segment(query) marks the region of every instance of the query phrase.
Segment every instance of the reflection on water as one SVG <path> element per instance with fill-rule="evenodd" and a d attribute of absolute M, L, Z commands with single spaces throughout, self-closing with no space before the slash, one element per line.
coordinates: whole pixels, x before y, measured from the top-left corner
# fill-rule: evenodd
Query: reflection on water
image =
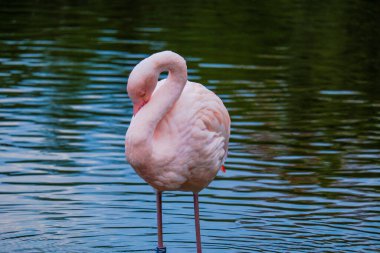
<path fill-rule="evenodd" d="M 124 158 L 124 137 L 131 115 L 131 103 L 124 90 L 129 72 L 139 60 L 158 50 L 171 49 L 183 55 L 188 61 L 190 80 L 203 83 L 219 95 L 229 109 L 233 121 L 231 142 L 226 174 L 220 175 L 201 195 L 201 212 L 205 252 L 374 252 L 379 250 L 380 226 L 380 109 L 379 4 L 371 1 L 333 1 L 322 3 L 303 1 L 222 2 L 216 1 L 167 4 L 163 1 L 101 1 L 56 1 L 44 3 L 32 1 L 0 2 L 0 252 L 148 252 L 155 247 L 155 198 L 152 190 L 133 171 Z M 173 192 L 164 194 L 165 239 L 171 252 L 190 252 L 195 250 L 191 196 L 185 193 Z"/>

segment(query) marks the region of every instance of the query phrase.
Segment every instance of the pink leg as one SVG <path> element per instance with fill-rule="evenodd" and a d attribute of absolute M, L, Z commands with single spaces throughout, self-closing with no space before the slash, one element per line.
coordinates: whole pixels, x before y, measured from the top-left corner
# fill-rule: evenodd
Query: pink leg
<path fill-rule="evenodd" d="M 157 252 L 166 252 L 166 249 L 163 244 L 163 238 L 162 219 L 162 192 L 158 191 L 157 191 L 156 195 L 157 213 L 157 220 L 158 238 L 158 244 L 156 253 Z"/>
<path fill-rule="evenodd" d="M 199 212 L 199 208 L 198 193 L 194 193 L 193 195 L 194 199 L 194 209 L 195 221 L 196 233 L 197 249 L 197 253 L 202 253 L 201 240 L 200 227 Z"/>

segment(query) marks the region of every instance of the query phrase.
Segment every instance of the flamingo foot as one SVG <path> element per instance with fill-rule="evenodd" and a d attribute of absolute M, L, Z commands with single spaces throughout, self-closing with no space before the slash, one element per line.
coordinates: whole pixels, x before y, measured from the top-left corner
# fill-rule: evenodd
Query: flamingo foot
<path fill-rule="evenodd" d="M 156 253 L 166 253 L 166 247 L 157 247 L 156 249 Z"/>

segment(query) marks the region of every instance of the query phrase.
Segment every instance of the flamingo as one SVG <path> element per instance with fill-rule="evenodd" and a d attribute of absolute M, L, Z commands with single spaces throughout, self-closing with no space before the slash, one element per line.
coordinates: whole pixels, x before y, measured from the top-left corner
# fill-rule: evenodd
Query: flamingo
<path fill-rule="evenodd" d="M 188 191 L 193 193 L 197 249 L 197 253 L 202 253 L 199 214 L 199 208 L 198 193 L 210 184 L 220 169 L 225 172 L 223 164 L 227 156 L 230 128 L 230 119 L 228 111 L 219 97 L 199 83 L 187 81 L 187 68 L 185 59 L 176 53 L 169 51 L 163 51 L 152 55 L 138 63 L 130 74 L 127 86 L 127 92 L 133 104 L 133 116 L 126 134 L 125 145 L 125 152 L 127 160 L 139 176 L 155 189 L 156 193 L 157 215 L 157 227 L 158 245 L 156 249 L 157 253 L 166 252 L 163 241 L 162 216 L 162 191 Z M 159 76 L 163 71 L 168 71 L 168 78 L 158 82 Z"/>

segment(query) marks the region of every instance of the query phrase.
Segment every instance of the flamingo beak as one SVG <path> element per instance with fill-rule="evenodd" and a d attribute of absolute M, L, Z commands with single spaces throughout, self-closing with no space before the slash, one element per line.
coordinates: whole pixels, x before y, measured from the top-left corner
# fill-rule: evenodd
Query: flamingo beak
<path fill-rule="evenodd" d="M 133 116 L 135 116 L 139 110 L 141 108 L 135 105 L 133 107 Z"/>
<path fill-rule="evenodd" d="M 138 112 L 147 102 L 144 101 L 142 104 L 138 105 L 139 104 L 134 104 L 133 107 L 133 116 L 135 116 Z"/>

